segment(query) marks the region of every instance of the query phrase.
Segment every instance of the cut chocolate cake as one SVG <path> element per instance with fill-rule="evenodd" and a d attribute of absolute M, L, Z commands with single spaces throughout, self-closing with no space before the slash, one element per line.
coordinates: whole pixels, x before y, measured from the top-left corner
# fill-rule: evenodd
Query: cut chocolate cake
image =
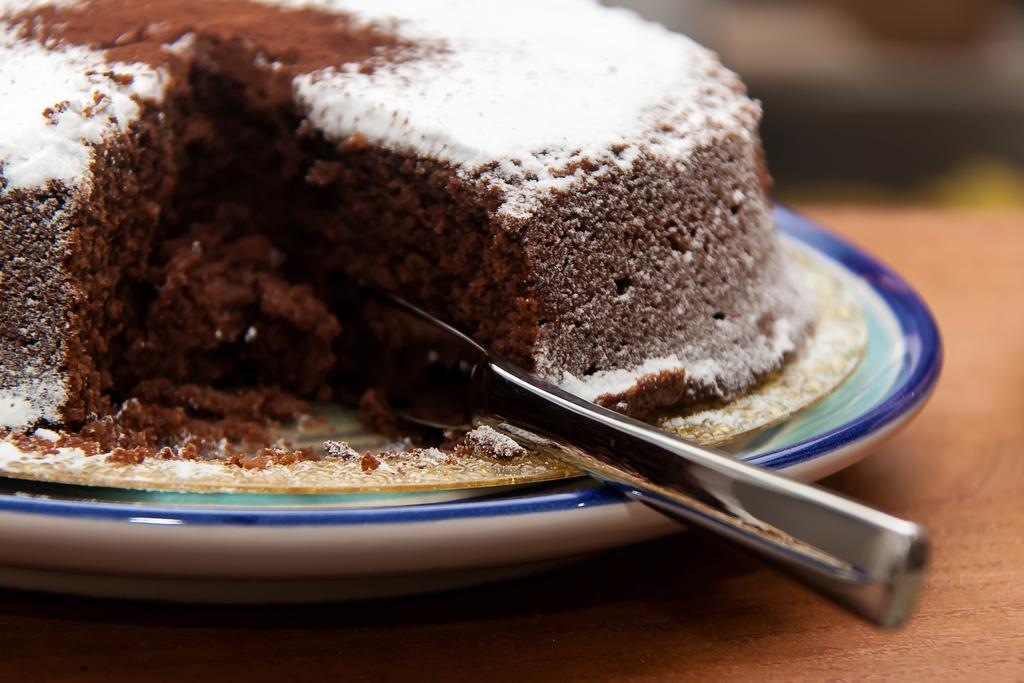
<path fill-rule="evenodd" d="M 196 407 L 198 391 L 268 388 L 305 399 L 327 400 L 342 393 L 354 364 L 345 312 L 355 282 L 386 288 L 420 304 L 520 364 L 586 398 L 635 415 L 710 398 L 728 398 L 751 387 L 799 346 L 813 320 L 812 296 L 782 252 L 765 194 L 767 181 L 757 131 L 760 112 L 735 75 L 694 42 L 630 14 L 587 1 L 494 3 L 357 0 L 0 0 L 0 260 L 0 426 L 81 425 L 141 397 Z"/>

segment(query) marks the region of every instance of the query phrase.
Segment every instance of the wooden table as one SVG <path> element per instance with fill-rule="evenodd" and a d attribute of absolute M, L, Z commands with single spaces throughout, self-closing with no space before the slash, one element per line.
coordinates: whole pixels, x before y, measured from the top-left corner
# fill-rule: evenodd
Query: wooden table
<path fill-rule="evenodd" d="M 800 680 L 1024 680 L 1024 213 L 952 213 L 927 210 L 812 209 L 809 213 L 887 260 L 920 290 L 939 318 L 947 347 L 946 367 L 936 395 L 917 420 L 868 460 L 826 481 L 828 486 L 929 526 L 934 538 L 933 566 L 918 615 L 904 630 L 884 633 L 856 621 L 777 576 L 690 534 L 626 549 L 605 558 L 536 579 L 453 594 L 371 604 L 242 609 L 159 606 L 0 593 L 0 680 L 250 680 L 462 679 L 467 680 Z"/>

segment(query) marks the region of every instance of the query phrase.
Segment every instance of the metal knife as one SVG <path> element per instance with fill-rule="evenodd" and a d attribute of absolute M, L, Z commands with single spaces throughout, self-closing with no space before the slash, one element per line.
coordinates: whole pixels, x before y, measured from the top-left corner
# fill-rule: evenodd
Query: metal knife
<path fill-rule="evenodd" d="M 367 292 L 360 307 L 360 357 L 369 359 L 368 374 L 399 417 L 427 426 L 459 431 L 486 423 L 534 446 L 547 449 L 601 481 L 687 525 L 709 532 L 755 555 L 856 615 L 884 627 L 896 627 L 910 616 L 921 591 L 928 552 L 928 533 L 920 526 L 827 491 L 742 462 L 722 452 L 692 444 L 663 431 L 578 398 L 492 354 L 465 335 L 422 310 L 383 292 Z"/>

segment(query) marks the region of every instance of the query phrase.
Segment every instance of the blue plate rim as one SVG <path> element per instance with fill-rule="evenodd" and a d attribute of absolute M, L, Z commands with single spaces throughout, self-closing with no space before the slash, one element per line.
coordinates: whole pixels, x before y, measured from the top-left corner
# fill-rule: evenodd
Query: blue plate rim
<path fill-rule="evenodd" d="M 487 498 L 407 506 L 351 508 L 318 508 L 313 510 L 193 508 L 182 506 L 54 500 L 10 495 L 0 496 L 0 512 L 18 513 L 158 525 L 302 526 L 388 524 L 483 518 L 525 514 L 579 510 L 628 501 L 623 493 L 609 486 L 593 486 L 567 491 L 527 494 L 519 497 Z M 849 445 L 898 421 L 921 405 L 933 389 L 942 367 L 943 347 L 937 324 L 927 305 L 904 279 L 878 260 L 791 209 L 776 205 L 773 212 L 781 232 L 831 259 L 864 280 L 892 311 L 907 344 L 899 374 L 903 378 L 875 408 L 842 426 L 793 445 L 751 458 L 747 461 L 772 469 L 781 469 L 809 461 Z"/>

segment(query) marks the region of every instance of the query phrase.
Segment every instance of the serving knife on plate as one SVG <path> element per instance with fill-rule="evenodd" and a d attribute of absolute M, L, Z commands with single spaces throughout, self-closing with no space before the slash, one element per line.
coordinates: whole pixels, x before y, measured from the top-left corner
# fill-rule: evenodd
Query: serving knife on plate
<path fill-rule="evenodd" d="M 690 443 L 666 432 L 578 398 L 496 356 L 454 328 L 406 302 L 384 293 L 368 290 L 361 303 L 360 347 L 375 385 L 398 416 L 421 425 L 459 431 L 486 423 L 526 444 L 545 449 L 601 481 L 691 527 L 701 529 L 750 552 L 834 602 L 878 626 L 896 627 L 909 617 L 920 595 L 928 551 L 928 533 L 919 526 L 830 492 L 745 463 L 725 453 Z"/>

